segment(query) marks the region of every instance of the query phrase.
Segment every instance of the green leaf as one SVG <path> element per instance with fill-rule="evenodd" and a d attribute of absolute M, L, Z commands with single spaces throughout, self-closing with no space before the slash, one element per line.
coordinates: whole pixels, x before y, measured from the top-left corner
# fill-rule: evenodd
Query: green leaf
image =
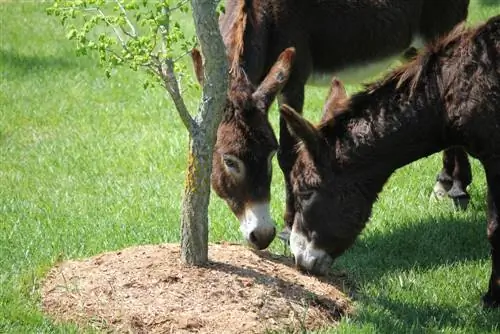
<path fill-rule="evenodd" d="M 111 77 L 112 69 L 125 65 L 134 70 L 140 70 L 145 69 L 154 79 L 143 85 L 148 88 L 155 82 L 161 82 L 161 76 L 151 69 L 151 65 L 167 59 L 174 60 L 187 53 L 196 42 L 196 38 L 187 38 L 183 29 L 182 19 L 187 14 L 176 14 L 172 16 L 174 9 L 182 13 L 188 12 L 190 8 L 189 3 L 183 0 L 159 0 L 153 3 L 146 0 L 120 0 L 119 5 L 115 1 L 95 0 L 54 0 L 52 6 L 47 9 L 47 15 L 59 15 L 61 22 L 66 30 L 66 38 L 75 41 L 77 55 L 86 55 L 95 51 L 107 77 Z M 176 62 L 175 69 L 180 78 L 187 70 L 183 62 Z M 130 23 L 137 28 L 133 36 L 131 34 Z M 163 30 L 159 32 L 160 25 Z"/>
<path fill-rule="evenodd" d="M 78 33 L 76 29 L 72 29 L 67 32 L 66 37 L 67 39 L 71 40 L 76 38 Z"/>

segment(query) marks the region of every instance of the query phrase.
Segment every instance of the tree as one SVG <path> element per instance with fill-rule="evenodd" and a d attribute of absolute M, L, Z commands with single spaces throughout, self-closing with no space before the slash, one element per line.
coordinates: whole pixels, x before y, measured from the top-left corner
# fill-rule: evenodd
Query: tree
<path fill-rule="evenodd" d="M 189 53 L 196 41 L 186 38 L 179 23 L 171 16 L 178 12 L 186 13 L 190 10 L 188 0 L 163 0 L 153 3 L 146 0 L 115 0 L 111 2 L 103 0 L 56 0 L 48 10 L 49 14 L 59 16 L 67 32 L 67 38 L 76 41 L 77 54 L 84 55 L 92 51 L 98 52 L 107 77 L 111 76 L 112 70 L 121 66 L 128 66 L 135 70 L 143 69 L 150 74 L 152 79 L 145 82 L 144 86 L 159 85 L 165 88 L 185 126 L 189 133 L 190 145 L 181 216 L 181 259 L 185 264 L 199 265 L 208 261 L 208 211 L 212 157 L 212 149 L 215 142 L 216 131 L 221 119 L 228 81 L 227 60 L 217 21 L 216 9 L 219 0 L 190 0 L 196 33 L 205 61 L 202 95 L 197 114 L 192 118 L 184 102 L 179 83 L 178 75 L 184 70 L 179 62 L 180 58 Z"/>

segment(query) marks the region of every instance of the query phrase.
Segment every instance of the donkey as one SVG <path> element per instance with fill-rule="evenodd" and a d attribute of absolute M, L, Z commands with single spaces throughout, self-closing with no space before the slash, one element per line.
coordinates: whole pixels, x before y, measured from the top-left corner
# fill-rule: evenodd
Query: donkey
<path fill-rule="evenodd" d="M 485 170 L 488 189 L 488 213 L 487 236 L 491 246 L 492 270 L 488 290 L 483 299 L 485 306 L 500 306 L 500 15 L 475 28 L 467 29 L 460 25 L 446 37 L 430 45 L 409 64 L 394 71 L 384 79 L 337 105 L 335 112 L 329 114 L 316 128 L 287 105 L 283 105 L 280 110 L 287 125 L 299 143 L 291 175 L 292 186 L 296 209 L 290 240 L 290 247 L 298 267 L 311 272 L 321 274 L 328 270 L 333 260 L 351 246 L 364 227 L 371 214 L 372 207 L 385 182 L 395 170 L 418 159 L 450 147 L 462 147 L 481 162 Z"/>
<path fill-rule="evenodd" d="M 384 1 L 372 0 L 315 0 L 301 1 L 279 0 L 227 0 L 225 13 L 220 18 L 219 25 L 227 51 L 231 76 L 224 119 L 219 127 L 213 158 L 212 183 L 214 191 L 226 201 L 233 212 L 240 219 L 240 227 L 247 241 L 257 249 L 266 248 L 275 237 L 275 226 L 271 218 L 269 209 L 271 174 L 270 163 L 277 149 L 279 165 L 285 177 L 286 191 L 285 226 L 291 229 L 294 212 L 294 204 L 289 175 L 295 156 L 294 149 L 295 142 L 280 117 L 279 149 L 267 116 L 269 108 L 278 93 L 278 103 L 289 105 L 301 113 L 304 101 L 304 86 L 312 73 L 335 73 L 385 60 L 406 51 L 417 40 L 430 41 L 444 34 L 466 18 L 469 0 L 420 0 L 410 1 L 388 0 Z M 438 187 L 456 199 L 468 199 L 466 188 L 472 179 L 466 154 L 462 151 L 454 150 L 445 152 L 445 165 L 438 179 Z M 197 78 L 203 80 L 201 55 L 195 50 L 193 57 Z M 280 70 L 269 70 L 274 66 L 279 66 Z"/>

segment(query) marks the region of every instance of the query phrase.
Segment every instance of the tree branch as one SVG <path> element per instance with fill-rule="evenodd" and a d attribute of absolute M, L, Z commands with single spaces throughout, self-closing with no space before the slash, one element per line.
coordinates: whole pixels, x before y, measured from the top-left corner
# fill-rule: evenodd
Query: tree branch
<path fill-rule="evenodd" d="M 131 33 L 129 33 L 125 31 L 122 29 L 125 34 L 132 38 L 137 38 L 137 34 L 135 26 L 132 23 L 127 14 L 127 12 L 119 0 L 115 0 L 115 3 L 119 6 L 120 10 L 123 14 L 126 22 L 129 27 L 130 27 L 131 31 Z"/>
<path fill-rule="evenodd" d="M 189 113 L 181 94 L 179 88 L 177 79 L 175 75 L 172 59 L 165 59 L 160 66 L 159 71 L 163 80 L 164 85 L 173 101 L 176 107 L 178 113 L 182 121 L 190 134 L 191 136 L 196 126 L 195 122 Z"/>
<path fill-rule="evenodd" d="M 162 49 L 162 51 L 166 56 L 168 47 L 167 44 L 167 40 L 169 28 L 169 21 L 167 20 L 165 24 L 159 24 L 158 28 L 160 32 Z M 168 17 L 168 11 L 164 6 L 162 9 L 162 14 L 166 17 Z"/>
<path fill-rule="evenodd" d="M 189 50 L 182 53 L 182 54 L 177 57 L 173 59 L 173 63 L 175 63 L 184 57 L 192 52 L 192 50 Z"/>
<path fill-rule="evenodd" d="M 115 34 L 120 42 L 121 45 L 125 51 L 130 53 L 128 49 L 125 41 L 122 37 L 119 30 L 118 31 L 117 27 L 112 24 L 107 18 L 105 14 L 101 9 L 97 7 L 96 9 L 97 11 L 106 23 L 106 24 L 112 28 L 115 33 Z"/>
<path fill-rule="evenodd" d="M 83 8 L 78 6 L 72 6 L 68 7 L 59 7 L 58 10 L 68 11 L 73 10 L 82 11 L 86 12 L 97 11 L 98 7 L 87 7 Z"/>
<path fill-rule="evenodd" d="M 159 59 L 160 65 L 159 71 L 160 75 L 163 80 L 164 85 L 175 104 L 178 113 L 182 121 L 190 134 L 191 136 L 196 126 L 195 120 L 191 116 L 183 100 L 178 81 L 175 75 L 174 66 L 174 61 L 166 55 L 168 50 L 167 41 L 169 25 L 168 19 L 165 24 L 159 25 L 162 51 L 165 58 L 162 62 Z M 168 17 L 168 10 L 164 7 L 162 10 L 163 14 Z"/>
<path fill-rule="evenodd" d="M 188 3 L 189 0 L 184 0 L 180 2 L 177 4 L 178 5 L 172 8 L 169 8 L 169 12 L 172 12 L 180 8 L 187 3 Z"/>

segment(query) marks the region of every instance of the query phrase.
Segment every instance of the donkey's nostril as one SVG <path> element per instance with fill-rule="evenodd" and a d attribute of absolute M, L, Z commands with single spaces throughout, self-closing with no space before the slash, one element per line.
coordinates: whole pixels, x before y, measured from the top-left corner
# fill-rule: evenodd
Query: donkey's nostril
<path fill-rule="evenodd" d="M 251 232 L 249 236 L 249 240 L 252 244 L 257 245 L 258 243 L 258 241 L 256 237 L 254 232 Z"/>
<path fill-rule="evenodd" d="M 257 230 L 250 232 L 250 233 L 247 240 L 250 244 L 253 247 L 259 250 L 266 249 L 273 240 L 276 234 L 276 231 L 274 227 L 272 229 L 262 230 L 257 229 Z"/>

